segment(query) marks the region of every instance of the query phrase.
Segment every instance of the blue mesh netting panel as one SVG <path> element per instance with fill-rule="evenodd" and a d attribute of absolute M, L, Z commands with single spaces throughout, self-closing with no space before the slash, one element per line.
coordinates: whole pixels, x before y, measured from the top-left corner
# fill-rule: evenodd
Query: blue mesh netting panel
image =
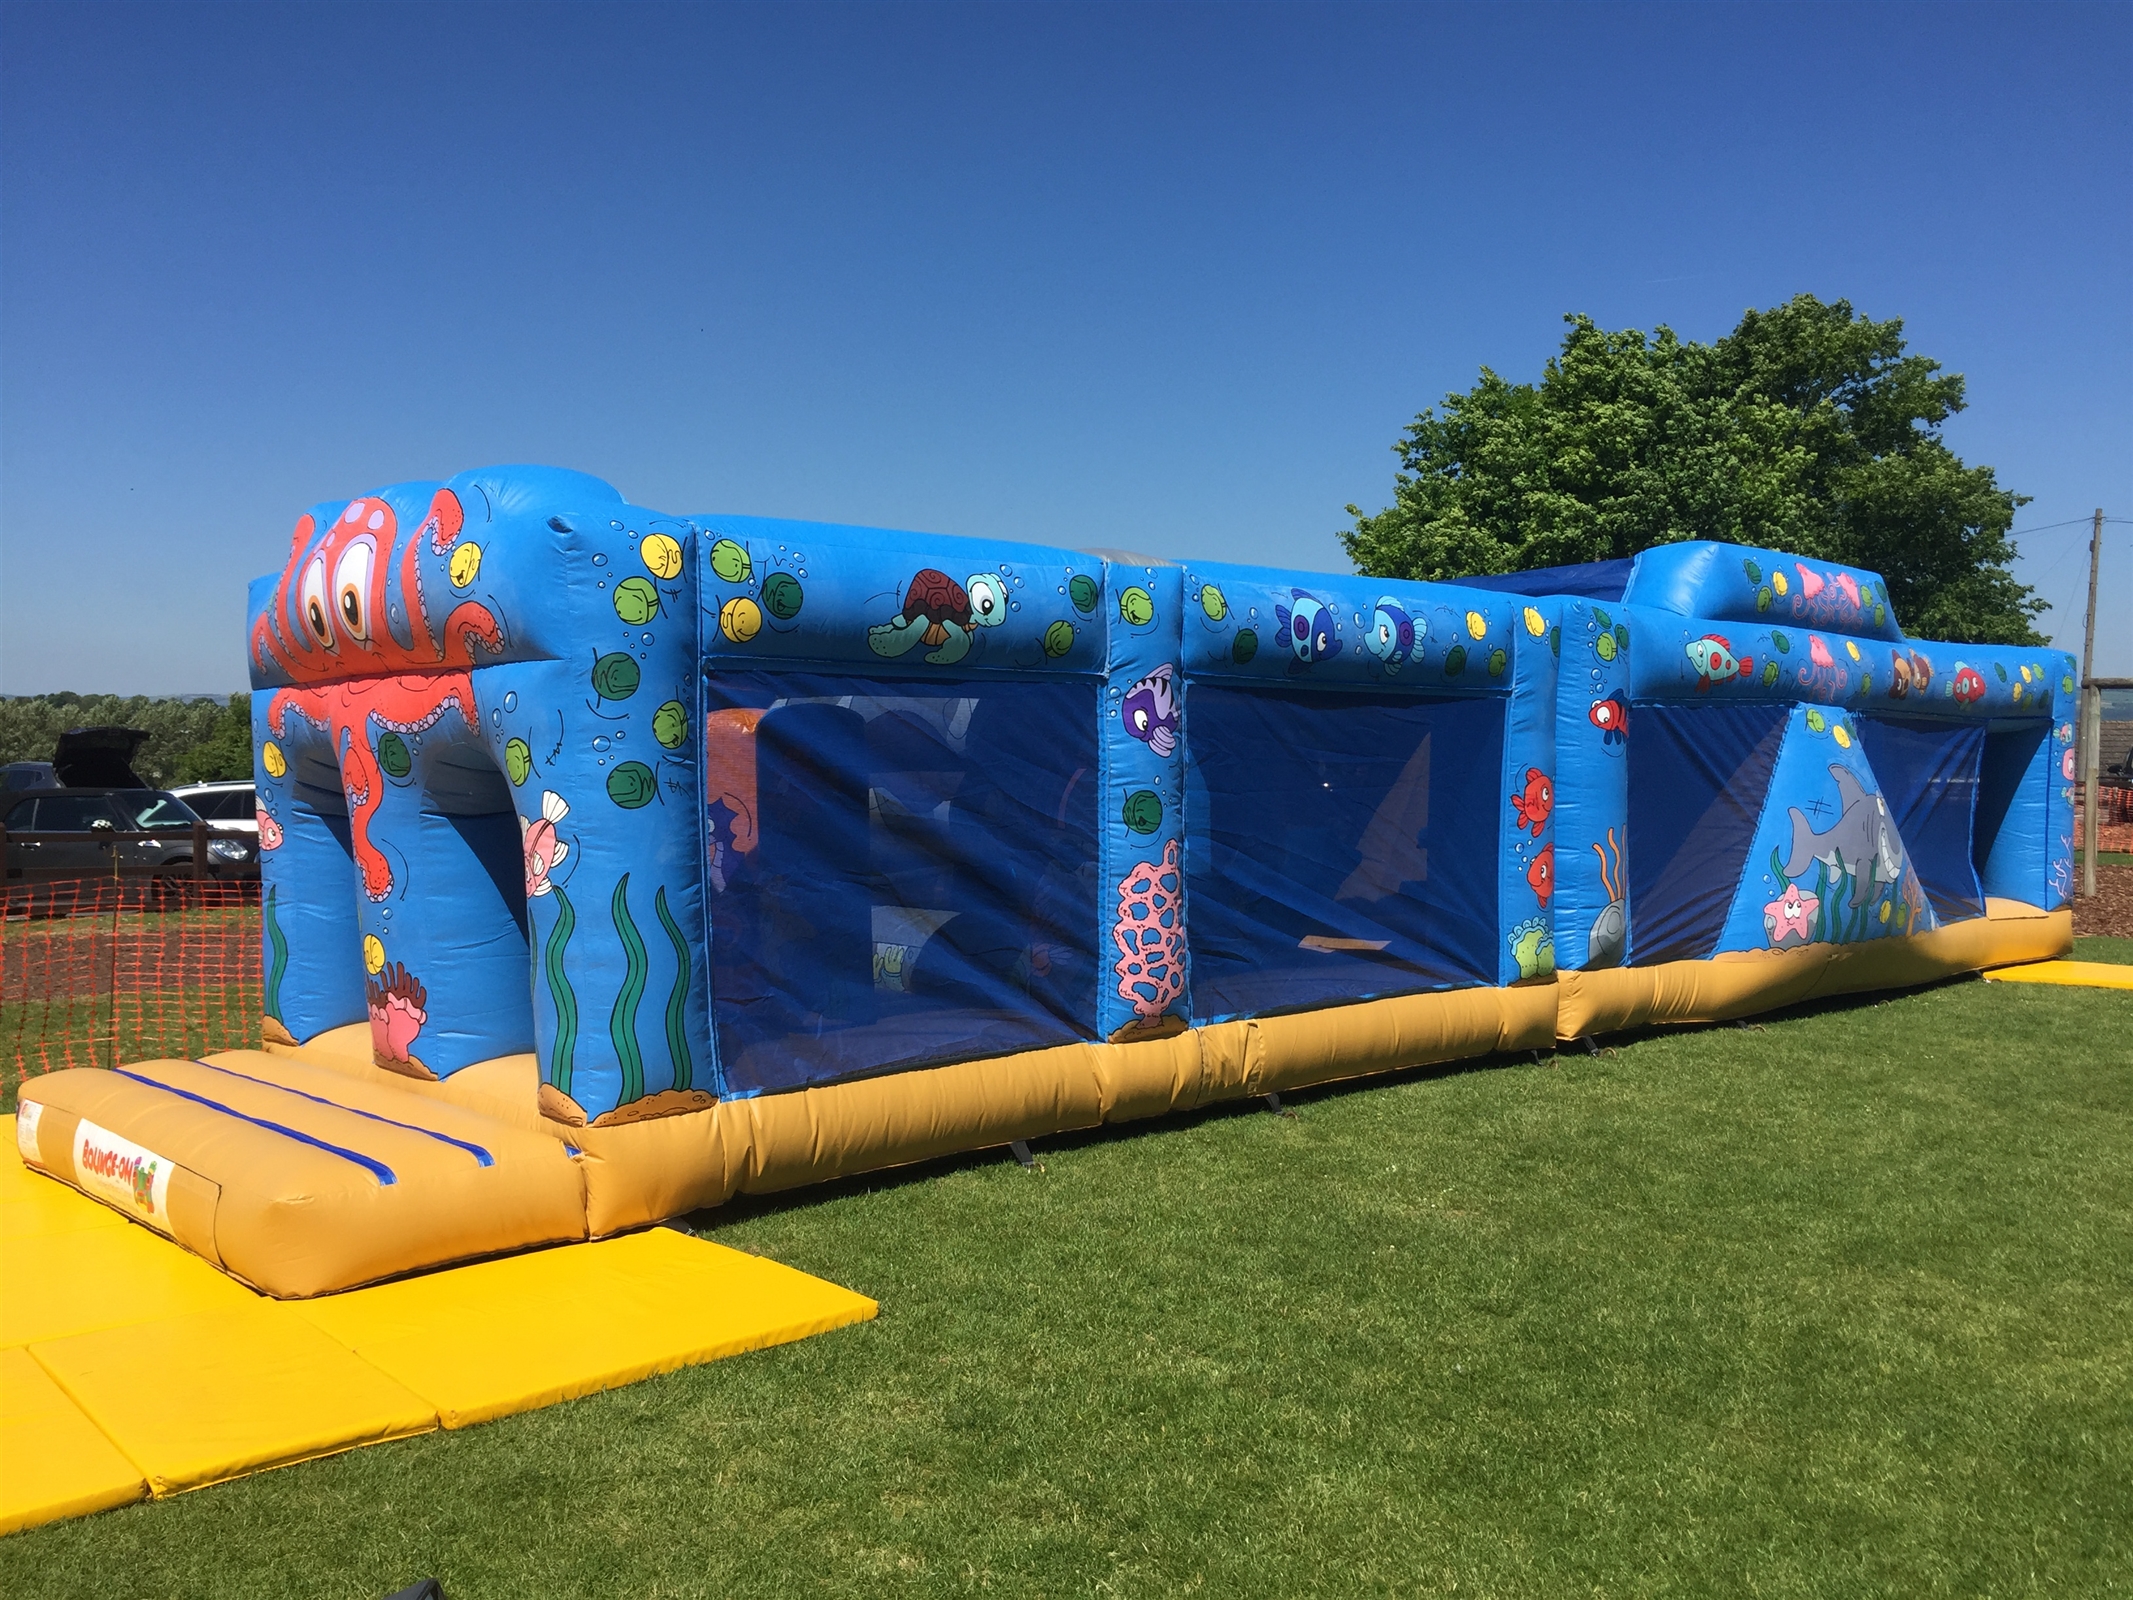
<path fill-rule="evenodd" d="M 1188 699 L 1188 915 L 1195 1013 L 1213 1019 L 1457 984 L 1495 983 L 1503 701 L 1230 688 L 1193 683 Z"/>
<path fill-rule="evenodd" d="M 1972 829 L 1985 736 L 1983 725 L 1875 715 L 1857 721 L 1861 742 L 1926 895 L 1944 921 L 1982 915 L 1983 900 L 1972 856 Z"/>
<path fill-rule="evenodd" d="M 727 1082 L 738 1092 L 783 1089 L 894 1069 L 996 1055 L 1094 1037 L 1097 972 L 1098 684 L 1047 680 L 898 682 L 798 673 L 717 673 L 707 681 L 706 764 L 710 825 L 714 1024 Z"/>
<path fill-rule="evenodd" d="M 1685 706 L 1639 704 L 1634 710 L 1636 733 L 1630 742 L 1627 870 L 1630 884 L 1631 964 L 1708 958 L 1720 937 L 1754 835 L 1784 734 L 1789 707 L 1772 704 Z"/>
<path fill-rule="evenodd" d="M 2042 721 L 1989 728 L 1980 761 L 1980 782 L 1973 829 L 1972 856 L 1984 891 L 2034 904 L 2053 904 L 2048 880 L 2051 854 L 2046 813 L 2052 786 L 2048 772 L 2041 783 L 2032 781 L 2051 754 L 2045 745 L 2052 729 Z"/>

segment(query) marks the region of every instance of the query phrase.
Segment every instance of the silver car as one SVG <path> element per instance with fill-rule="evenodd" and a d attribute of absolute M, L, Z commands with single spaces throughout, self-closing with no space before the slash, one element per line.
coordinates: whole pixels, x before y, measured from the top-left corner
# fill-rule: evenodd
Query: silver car
<path fill-rule="evenodd" d="M 219 833 L 244 832 L 256 841 L 258 831 L 256 791 L 252 780 L 207 782 L 176 786 L 171 791 Z"/>

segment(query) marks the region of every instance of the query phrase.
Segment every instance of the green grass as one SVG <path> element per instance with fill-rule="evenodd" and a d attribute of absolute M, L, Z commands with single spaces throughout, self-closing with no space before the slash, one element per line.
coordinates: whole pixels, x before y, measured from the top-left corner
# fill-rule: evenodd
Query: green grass
<path fill-rule="evenodd" d="M 0 1592 L 364 1596 L 436 1573 L 454 1598 L 541 1595 L 1620 1595 L 2100 1594 L 2133 1588 L 2133 996 L 1972 982 L 1745 1027 L 1649 1036 L 1604 1054 L 1405 1078 L 1293 1098 L 1294 1118 L 1238 1109 L 1039 1145 L 1040 1174 L 988 1155 L 704 1218 L 709 1233 L 878 1296 L 878 1322 L 455 1434 L 437 1434 L 0 1541 Z"/>
<path fill-rule="evenodd" d="M 0 1002 L 0 1114 L 12 1112 L 26 1070 L 34 1071 L 41 1060 L 54 1070 L 70 1060 L 77 1066 L 108 1066 L 169 1056 L 190 1056 L 214 1050 L 258 1047 L 261 1037 L 261 991 L 258 982 L 240 982 L 147 994 L 130 993 L 26 1002 Z"/>
<path fill-rule="evenodd" d="M 2072 959 L 2117 964 L 2133 964 L 2133 938 L 2100 935 L 2075 938 Z"/>
<path fill-rule="evenodd" d="M 0 999 L 0 1112 L 12 1111 L 23 1074 L 62 1065 L 110 1065 L 168 1055 L 189 1055 L 217 1049 L 257 1047 L 261 1038 L 261 989 L 256 963 L 260 910 L 255 902 L 155 911 L 133 906 L 92 916 L 19 918 L 0 922 L 0 979 L 9 998 Z M 96 979 L 100 994 L 44 998 L 47 976 L 80 977 L 85 971 Z M 245 972 L 252 975 L 224 981 L 191 981 Z M 124 976 L 115 997 L 110 988 L 114 968 Z"/>

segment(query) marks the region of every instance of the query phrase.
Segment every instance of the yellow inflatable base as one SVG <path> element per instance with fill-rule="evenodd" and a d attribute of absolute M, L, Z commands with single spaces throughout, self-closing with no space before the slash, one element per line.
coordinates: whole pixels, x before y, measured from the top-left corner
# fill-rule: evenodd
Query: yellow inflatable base
<path fill-rule="evenodd" d="M 1994 981 L 2133 990 L 2133 966 L 2069 960 L 2050 960 L 1989 970 L 1983 976 Z"/>
<path fill-rule="evenodd" d="M 263 1299 L 168 1239 L 21 1165 L 11 1136 L 0 1158 L 0 1534 L 438 1427 L 455 1427 L 636 1381 L 652 1374 L 814 1334 L 874 1316 L 872 1300 L 785 1267 L 667 1230 L 545 1250 L 296 1303 Z"/>
<path fill-rule="evenodd" d="M 370 1065 L 367 1026 L 338 1029 L 303 1045 L 49 1074 L 23 1087 L 18 1142 L 29 1163 L 161 1232 L 245 1283 L 278 1298 L 311 1298 L 414 1271 L 545 1243 L 606 1237 L 730 1199 L 1014 1141 L 1405 1067 L 1550 1046 L 1556 1032 L 1554 983 L 1402 997 L 1212 1026 L 1127 1044 L 1087 1043 L 713 1105 L 701 1110 L 609 1126 L 571 1124 L 544 1113 L 537 1063 L 529 1054 L 476 1064 L 441 1083 L 422 1083 Z M 160 1187 L 120 1181 L 153 1165 Z"/>
<path fill-rule="evenodd" d="M 1714 958 L 1590 972 L 1559 972 L 1558 1039 L 1567 1040 L 1650 1025 L 1728 1021 L 1827 997 L 1910 986 L 2011 963 L 2035 962 L 2064 954 L 2072 948 L 2072 910 L 2049 912 L 2018 902 L 1990 898 L 1985 915 L 1912 937 L 1880 939 L 1856 945 L 1822 945 L 1718 955 Z"/>
<path fill-rule="evenodd" d="M 1490 1056 L 1643 1025 L 1724 1021 L 1828 996 L 1917 984 L 1951 975 L 2062 956 L 2071 946 L 2071 915 L 1993 899 L 1984 916 L 1911 938 L 1736 954 L 1642 968 L 1560 974 L 1554 981 L 1413 995 L 1199 1027 L 1132 1043 L 1085 1043 L 717 1104 L 698 1110 L 605 1126 L 560 1119 L 569 1102 L 545 1095 L 531 1054 L 480 1063 L 433 1084 L 375 1068 L 366 1025 L 337 1029 L 299 1045 L 135 1065 L 122 1072 L 61 1072 L 31 1082 L 22 1093 L 31 1161 L 123 1210 L 137 1209 L 122 1188 L 75 1170 L 76 1157 L 95 1163 L 82 1130 L 111 1133 L 172 1169 L 155 1225 L 203 1258 L 273 1297 L 300 1299 L 537 1244 L 607 1237 L 731 1199 L 1033 1138 L 1403 1068 Z"/>

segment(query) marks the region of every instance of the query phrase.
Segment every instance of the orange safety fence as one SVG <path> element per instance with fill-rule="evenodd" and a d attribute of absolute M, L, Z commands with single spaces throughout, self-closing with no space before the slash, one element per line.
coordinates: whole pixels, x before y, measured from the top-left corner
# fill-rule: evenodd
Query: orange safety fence
<path fill-rule="evenodd" d="M 258 882 L 111 876 L 8 883 L 0 897 L 0 1087 L 9 1101 L 24 1078 L 55 1070 L 260 1045 L 262 1035 L 261 924 Z"/>

